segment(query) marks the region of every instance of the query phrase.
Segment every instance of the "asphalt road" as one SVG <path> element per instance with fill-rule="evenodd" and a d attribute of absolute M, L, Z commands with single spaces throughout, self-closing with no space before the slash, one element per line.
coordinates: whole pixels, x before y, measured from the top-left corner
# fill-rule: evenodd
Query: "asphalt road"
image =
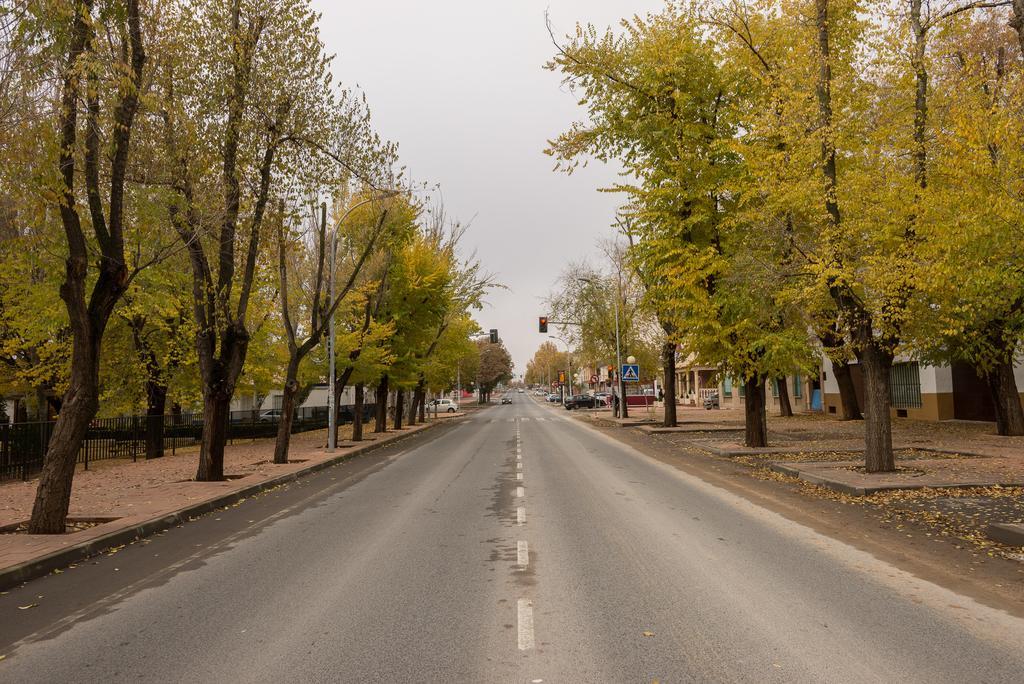
<path fill-rule="evenodd" d="M 57 575 L 30 583 L 0 599 L 0 682 L 718 682 L 1019 682 L 1024 676 L 1024 621 L 938 587 L 647 457 L 565 416 L 565 412 L 517 395 L 514 404 L 481 411 L 463 422 L 332 469 Z"/>

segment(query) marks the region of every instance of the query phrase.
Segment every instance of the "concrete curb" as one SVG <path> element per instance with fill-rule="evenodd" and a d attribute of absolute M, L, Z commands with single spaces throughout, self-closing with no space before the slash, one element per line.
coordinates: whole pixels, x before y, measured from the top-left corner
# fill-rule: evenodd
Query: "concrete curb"
<path fill-rule="evenodd" d="M 45 575 L 55 570 L 98 554 L 107 549 L 144 538 L 186 522 L 191 518 L 210 512 L 261 492 L 299 479 L 355 457 L 398 443 L 425 432 L 438 425 L 452 423 L 455 419 L 429 423 L 413 432 L 355 447 L 328 459 L 276 477 L 189 506 L 167 514 L 148 519 L 136 525 L 113 531 L 109 533 L 4 569 L 0 570 L 0 591 L 5 591 L 22 583 Z"/>
<path fill-rule="evenodd" d="M 988 537 L 1005 545 L 1024 547 L 1024 524 L 998 523 L 989 524 L 986 532 Z"/>

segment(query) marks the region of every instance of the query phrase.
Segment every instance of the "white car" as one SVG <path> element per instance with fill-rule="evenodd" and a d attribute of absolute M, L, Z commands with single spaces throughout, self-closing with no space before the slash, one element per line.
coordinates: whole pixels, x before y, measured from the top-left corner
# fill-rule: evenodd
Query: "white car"
<path fill-rule="evenodd" d="M 440 412 L 455 413 L 458 409 L 458 404 L 450 399 L 434 399 L 428 403 L 427 410 L 430 412 Z"/>

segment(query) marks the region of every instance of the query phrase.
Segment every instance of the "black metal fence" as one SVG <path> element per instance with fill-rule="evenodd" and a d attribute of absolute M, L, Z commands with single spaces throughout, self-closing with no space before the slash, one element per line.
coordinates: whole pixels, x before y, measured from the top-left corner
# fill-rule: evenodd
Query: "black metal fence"
<path fill-rule="evenodd" d="M 181 413 L 161 416 L 131 416 L 93 420 L 78 454 L 78 462 L 88 469 L 90 462 L 118 458 L 145 459 L 148 450 L 158 453 L 174 453 L 177 449 L 200 444 L 204 420 L 201 413 Z M 26 479 L 39 472 L 56 422 L 0 423 L 0 481 L 12 479 Z M 230 414 L 227 431 L 229 441 L 275 437 L 281 415 L 279 410 L 264 411 L 237 411 Z M 324 407 L 296 409 L 292 427 L 294 433 L 326 428 L 328 423 L 328 409 Z M 339 422 L 351 422 L 352 407 L 341 407 Z M 371 403 L 364 415 L 368 417 L 373 408 Z"/>

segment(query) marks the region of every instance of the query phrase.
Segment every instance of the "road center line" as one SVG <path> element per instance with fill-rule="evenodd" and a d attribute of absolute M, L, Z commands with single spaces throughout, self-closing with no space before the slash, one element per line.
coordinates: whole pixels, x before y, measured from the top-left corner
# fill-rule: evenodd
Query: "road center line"
<path fill-rule="evenodd" d="M 517 479 L 518 481 L 522 481 L 523 479 L 523 474 L 522 472 L 518 472 L 517 475 Z"/>
<path fill-rule="evenodd" d="M 523 487 L 519 486 L 516 491 L 516 496 L 522 499 L 525 495 L 525 491 Z"/>
<path fill-rule="evenodd" d="M 528 542 L 524 540 L 517 541 L 517 564 L 522 567 L 526 567 L 528 565 L 529 561 Z"/>
<path fill-rule="evenodd" d="M 526 510 L 524 506 L 517 507 L 517 524 L 521 525 L 525 524 L 526 520 Z"/>
<path fill-rule="evenodd" d="M 533 606 L 531 601 L 527 599 L 518 599 L 518 646 L 519 650 L 528 650 L 534 648 Z"/>

